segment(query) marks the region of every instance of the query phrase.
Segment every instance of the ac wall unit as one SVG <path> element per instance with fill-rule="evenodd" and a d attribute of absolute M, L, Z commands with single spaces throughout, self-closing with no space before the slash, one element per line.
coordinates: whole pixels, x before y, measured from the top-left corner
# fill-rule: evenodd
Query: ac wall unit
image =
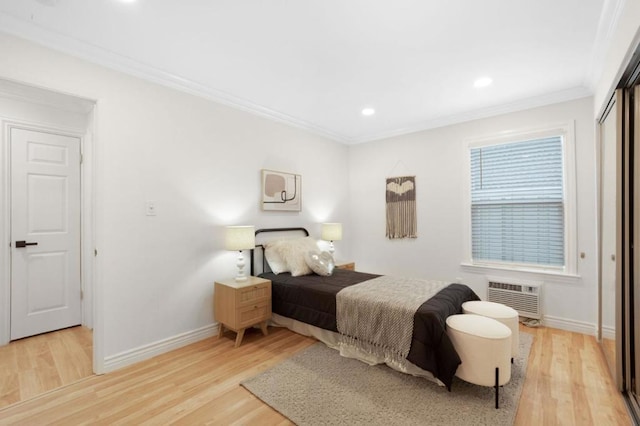
<path fill-rule="evenodd" d="M 502 303 L 516 310 L 521 317 L 540 319 L 542 318 L 541 307 L 541 293 L 542 283 L 536 282 L 513 282 L 513 280 L 506 280 L 489 278 L 488 285 L 488 300 L 492 302 Z"/>

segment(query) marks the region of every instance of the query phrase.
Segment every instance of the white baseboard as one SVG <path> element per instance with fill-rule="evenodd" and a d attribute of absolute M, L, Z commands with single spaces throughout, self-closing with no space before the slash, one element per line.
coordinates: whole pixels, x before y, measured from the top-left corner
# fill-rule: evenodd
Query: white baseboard
<path fill-rule="evenodd" d="M 165 339 L 111 356 L 105 358 L 104 363 L 104 372 L 107 373 L 136 363 L 204 339 L 214 337 L 218 332 L 219 324 L 213 324 L 191 331 L 187 332 Z M 550 316 L 543 316 L 543 325 L 554 328 L 595 336 L 596 334 L 596 326 L 591 323 Z M 603 329 L 603 335 L 614 334 L 611 330 Z"/>
<path fill-rule="evenodd" d="M 602 336 L 604 339 L 615 340 L 616 337 L 615 328 L 610 326 L 603 326 L 602 329 Z"/>
<path fill-rule="evenodd" d="M 595 324 L 551 316 L 545 315 L 543 318 L 543 325 L 549 327 L 594 336 L 596 336 L 597 329 Z"/>
<path fill-rule="evenodd" d="M 130 350 L 114 355 L 106 357 L 104 361 L 104 372 L 107 373 L 153 357 L 204 339 L 217 335 L 219 326 L 217 323 L 187 332 L 165 339 Z"/>

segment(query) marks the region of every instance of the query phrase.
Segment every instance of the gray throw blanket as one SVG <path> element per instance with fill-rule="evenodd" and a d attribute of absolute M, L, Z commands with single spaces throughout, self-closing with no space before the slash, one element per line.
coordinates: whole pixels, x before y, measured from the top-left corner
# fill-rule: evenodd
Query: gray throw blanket
<path fill-rule="evenodd" d="M 449 284 L 448 282 L 382 276 L 343 289 L 337 293 L 336 305 L 337 313 L 337 327 L 342 345 L 350 345 L 378 356 L 389 357 L 395 361 L 402 362 L 407 356 L 411 347 L 414 314 L 423 303 Z"/>

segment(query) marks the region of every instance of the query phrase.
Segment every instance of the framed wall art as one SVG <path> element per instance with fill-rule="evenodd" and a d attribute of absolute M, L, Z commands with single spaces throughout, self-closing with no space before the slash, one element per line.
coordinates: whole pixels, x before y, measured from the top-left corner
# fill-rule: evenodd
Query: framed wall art
<path fill-rule="evenodd" d="M 301 175 L 263 169 L 262 172 L 262 209 L 266 211 L 301 211 L 302 204 L 301 195 Z"/>

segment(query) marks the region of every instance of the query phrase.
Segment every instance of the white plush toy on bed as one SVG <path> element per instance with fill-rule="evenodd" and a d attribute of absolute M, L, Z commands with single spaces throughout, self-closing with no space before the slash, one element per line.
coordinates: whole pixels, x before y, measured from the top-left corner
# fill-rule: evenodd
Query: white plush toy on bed
<path fill-rule="evenodd" d="M 320 252 L 316 251 L 308 251 L 305 257 L 305 260 L 307 264 L 315 274 L 326 276 L 332 275 L 335 265 L 334 259 L 330 253 L 325 251 Z"/>

